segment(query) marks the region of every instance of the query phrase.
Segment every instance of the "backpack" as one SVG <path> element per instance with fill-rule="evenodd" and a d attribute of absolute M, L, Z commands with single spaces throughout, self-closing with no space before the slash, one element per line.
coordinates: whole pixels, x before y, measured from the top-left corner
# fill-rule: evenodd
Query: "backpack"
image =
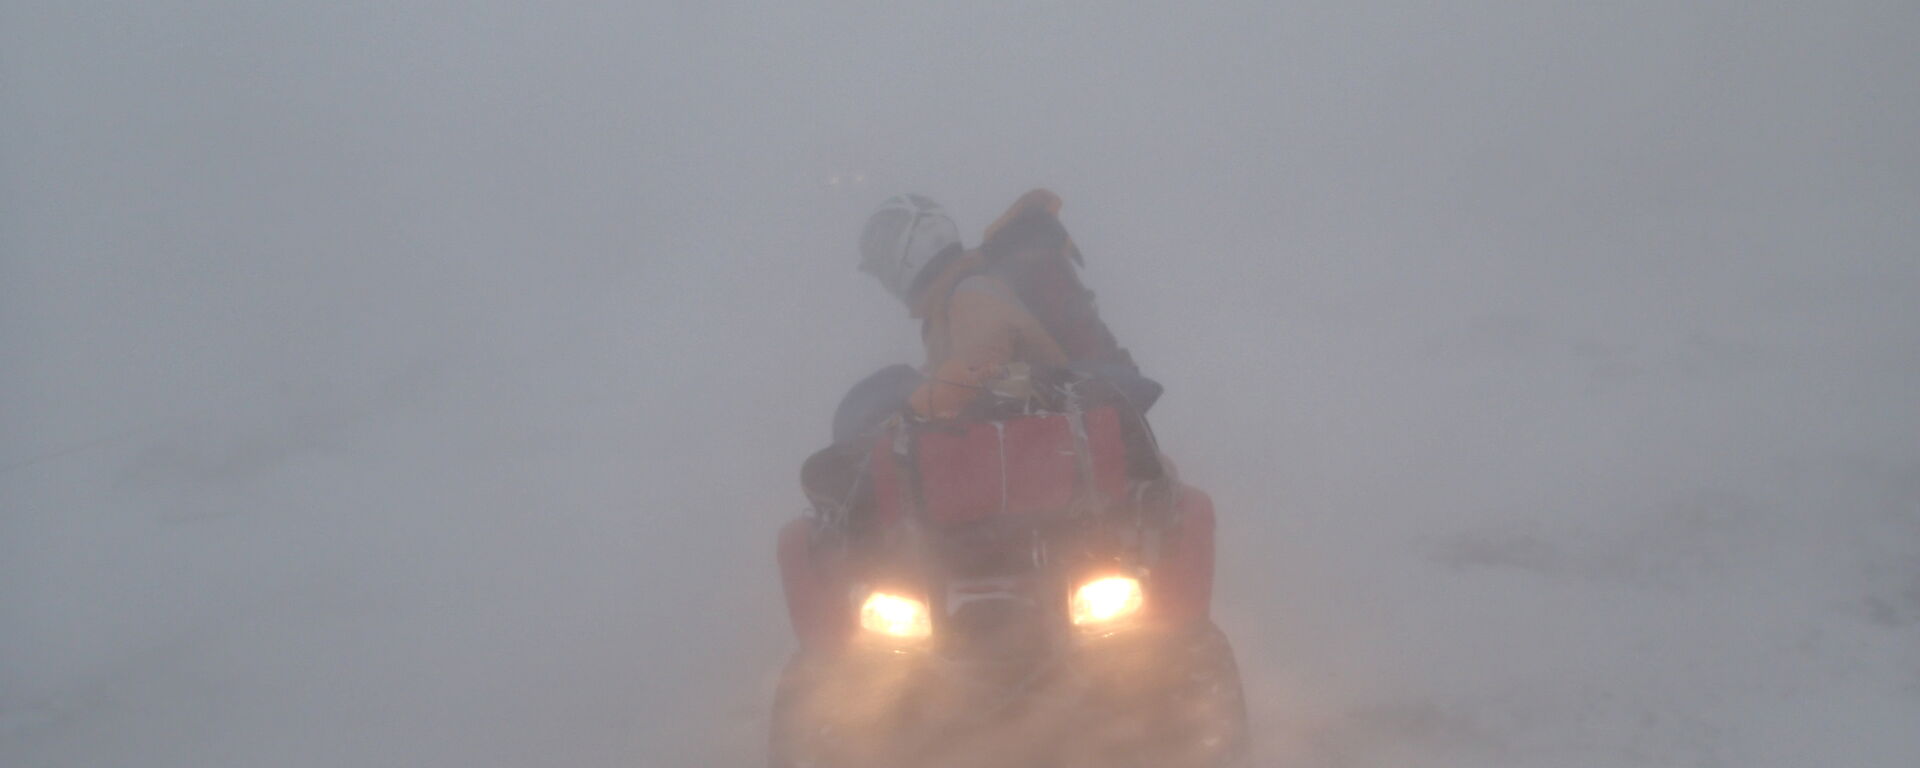
<path fill-rule="evenodd" d="M 1043 209 L 1032 209 L 999 227 L 980 247 L 985 270 L 1003 280 L 1060 346 L 1071 362 L 1120 367 L 1137 376 L 1137 366 L 1098 315 L 1093 292 L 1080 281 L 1078 271 L 1085 261 L 1055 214 Z"/>

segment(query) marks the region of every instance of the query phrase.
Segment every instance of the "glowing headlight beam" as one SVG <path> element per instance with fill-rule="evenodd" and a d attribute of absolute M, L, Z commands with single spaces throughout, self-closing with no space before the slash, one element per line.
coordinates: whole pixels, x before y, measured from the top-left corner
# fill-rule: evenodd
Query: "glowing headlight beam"
<path fill-rule="evenodd" d="M 906 639 L 921 639 L 931 636 L 930 610 L 922 600 L 880 592 L 873 592 L 863 602 L 859 615 L 863 629 L 892 637 Z"/>
<path fill-rule="evenodd" d="M 1139 611 L 1143 605 L 1144 597 L 1140 582 L 1135 578 L 1123 576 L 1108 576 L 1087 582 L 1075 590 L 1070 602 L 1070 617 L 1073 624 L 1081 626 L 1108 622 L 1129 616 Z"/>

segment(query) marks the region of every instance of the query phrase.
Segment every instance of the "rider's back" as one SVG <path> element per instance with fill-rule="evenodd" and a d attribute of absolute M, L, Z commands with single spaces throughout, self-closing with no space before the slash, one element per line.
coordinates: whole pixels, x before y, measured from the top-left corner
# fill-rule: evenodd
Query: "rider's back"
<path fill-rule="evenodd" d="M 911 401 L 921 417 L 954 418 L 1011 363 L 1058 368 L 1074 366 L 1108 375 L 1138 378 L 1138 369 L 1099 316 L 1092 293 L 1083 286 L 1077 272 L 1083 259 L 1057 217 L 1061 200 L 1043 188 L 1023 195 L 987 232 L 981 248 L 950 263 L 929 281 L 926 297 L 915 313 L 924 319 L 923 338 L 927 347 L 929 379 Z"/>

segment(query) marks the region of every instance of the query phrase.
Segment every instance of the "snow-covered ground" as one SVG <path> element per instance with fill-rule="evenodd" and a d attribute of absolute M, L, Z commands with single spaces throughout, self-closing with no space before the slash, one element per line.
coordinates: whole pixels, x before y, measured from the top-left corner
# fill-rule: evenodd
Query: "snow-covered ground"
<path fill-rule="evenodd" d="M 1920 12 L 1909 4 L 1523 7 L 1113 9 L 1065 0 L 998 7 L 669 8 L 138 3 L 0 4 L 0 766 L 758 765 L 771 678 L 789 645 L 771 563 L 771 533 L 802 506 L 795 477 L 843 388 L 876 366 L 918 358 L 916 328 L 851 264 L 859 221 L 879 198 L 908 187 L 946 200 L 972 234 L 1030 184 L 1060 190 L 1110 323 L 1169 392 L 1154 414 L 1161 441 L 1222 511 L 1219 616 L 1243 656 L 1263 766 L 1908 766 L 1920 764 L 1920 160 Z"/>

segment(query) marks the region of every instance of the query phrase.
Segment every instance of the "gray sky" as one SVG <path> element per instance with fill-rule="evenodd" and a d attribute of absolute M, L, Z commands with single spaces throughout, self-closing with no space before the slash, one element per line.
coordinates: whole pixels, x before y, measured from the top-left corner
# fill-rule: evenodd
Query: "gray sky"
<path fill-rule="evenodd" d="M 1910 3 L 1256 3 L 1121 9 L 1093 2 L 535 7 L 504 4 L 0 3 L 0 763 L 11 765 L 698 764 L 757 759 L 771 677 L 789 646 L 770 560 L 772 531 L 803 505 L 794 479 L 844 387 L 879 365 L 920 358 L 915 325 L 852 265 L 859 222 L 886 195 L 918 190 L 953 208 L 969 241 L 1024 189 L 1058 190 L 1109 323 L 1169 393 L 1153 414 L 1162 441 L 1223 516 L 1218 616 L 1241 650 L 1265 758 L 1307 765 L 1913 765 L 1920 703 L 1920 239 L 1920 8 Z"/>

